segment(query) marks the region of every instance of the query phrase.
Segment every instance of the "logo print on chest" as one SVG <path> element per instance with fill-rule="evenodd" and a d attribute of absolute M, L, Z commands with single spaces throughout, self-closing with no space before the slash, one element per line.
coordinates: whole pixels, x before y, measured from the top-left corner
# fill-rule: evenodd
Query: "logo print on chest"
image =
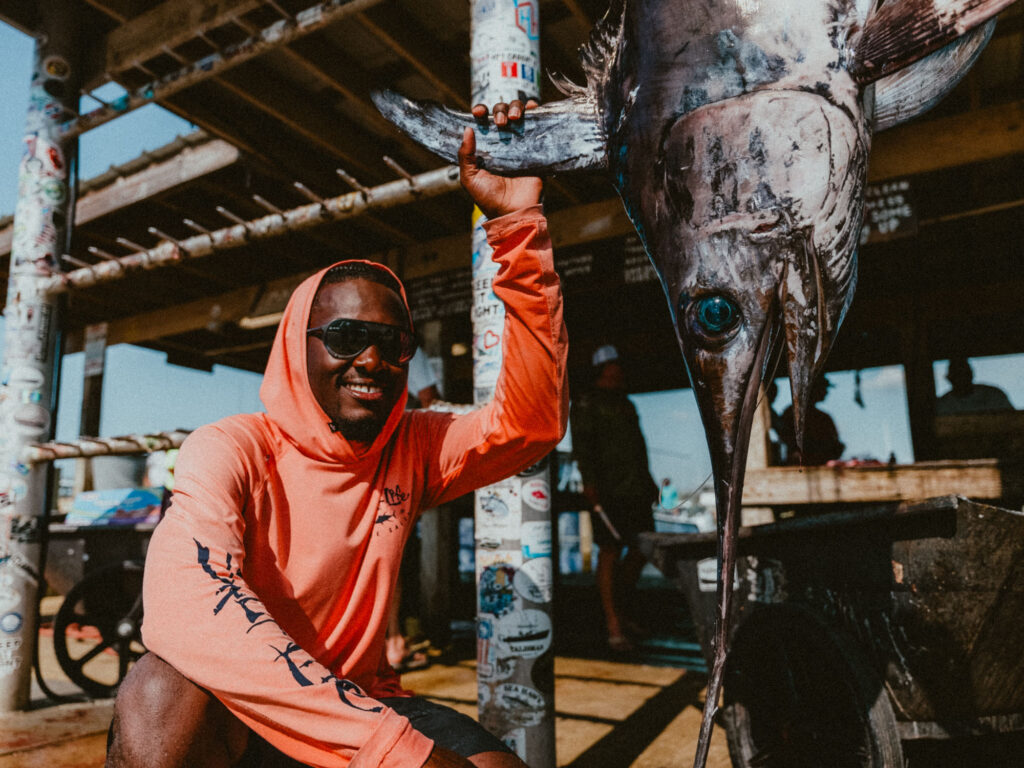
<path fill-rule="evenodd" d="M 393 488 L 383 487 L 378 503 L 376 520 L 375 518 L 376 535 L 380 536 L 382 532 L 390 533 L 396 531 L 406 523 L 409 517 L 409 511 L 401 507 L 410 497 L 409 493 L 403 491 L 397 483 Z"/>

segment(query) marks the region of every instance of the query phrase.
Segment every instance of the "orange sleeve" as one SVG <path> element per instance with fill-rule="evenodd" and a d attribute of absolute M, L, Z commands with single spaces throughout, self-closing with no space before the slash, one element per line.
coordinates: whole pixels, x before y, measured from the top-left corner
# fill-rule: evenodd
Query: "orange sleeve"
<path fill-rule="evenodd" d="M 540 204 L 490 221 L 485 225 L 499 270 L 493 282 L 493 290 L 506 307 L 502 340 L 502 366 L 493 399 L 479 411 L 455 417 L 425 413 L 431 420 L 431 462 L 424 508 L 433 506 L 515 474 L 545 456 L 558 443 L 565 431 L 568 410 L 567 341 L 559 279 L 554 269 L 551 242 Z"/>
<path fill-rule="evenodd" d="M 269 613 L 245 581 L 244 511 L 250 498 L 262 490 L 261 473 L 245 458 L 250 455 L 226 431 L 215 426 L 199 429 L 184 442 L 177 463 L 173 503 L 151 539 L 144 576 L 144 615 L 143 638 L 147 647 L 197 684 L 213 693 L 239 718 L 279 750 L 304 763 L 325 768 L 347 766 L 387 766 L 395 768 L 419 768 L 429 756 L 434 743 L 412 728 L 407 719 L 364 694 L 357 685 L 335 676 L 294 643 Z"/>

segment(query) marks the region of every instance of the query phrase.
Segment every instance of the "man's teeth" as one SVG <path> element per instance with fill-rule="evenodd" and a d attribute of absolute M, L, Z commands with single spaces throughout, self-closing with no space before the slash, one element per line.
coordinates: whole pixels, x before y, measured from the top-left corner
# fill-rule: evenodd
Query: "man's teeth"
<path fill-rule="evenodd" d="M 383 391 L 382 387 L 359 384 L 349 384 L 348 388 L 356 392 L 371 394 L 377 394 Z"/>

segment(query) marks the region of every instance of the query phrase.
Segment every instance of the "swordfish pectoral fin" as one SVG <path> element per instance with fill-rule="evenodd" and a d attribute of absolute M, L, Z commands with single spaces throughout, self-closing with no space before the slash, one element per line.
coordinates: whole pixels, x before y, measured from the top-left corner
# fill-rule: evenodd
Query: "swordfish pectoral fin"
<path fill-rule="evenodd" d="M 856 81 L 863 85 L 893 73 L 915 62 L 950 43 L 991 19 L 1016 0 L 890 0 L 869 18 L 860 34 L 852 38 L 853 61 L 848 70 Z"/>
<path fill-rule="evenodd" d="M 987 23 L 958 38 L 954 42 L 901 70 L 878 80 L 875 85 L 874 131 L 878 132 L 902 123 L 924 113 L 944 98 L 968 72 L 988 43 L 995 29 L 996 19 L 990 19 Z"/>
<path fill-rule="evenodd" d="M 596 104 L 582 97 L 555 102 L 530 110 L 516 127 L 499 130 L 491 123 L 476 120 L 471 114 L 455 111 L 435 103 L 412 101 L 392 91 L 375 91 L 372 98 L 379 111 L 411 138 L 449 162 L 455 162 L 465 127 L 474 128 L 477 136 L 477 156 L 484 168 L 507 175 L 544 175 L 575 170 L 603 169 L 607 166 L 606 143 Z"/>

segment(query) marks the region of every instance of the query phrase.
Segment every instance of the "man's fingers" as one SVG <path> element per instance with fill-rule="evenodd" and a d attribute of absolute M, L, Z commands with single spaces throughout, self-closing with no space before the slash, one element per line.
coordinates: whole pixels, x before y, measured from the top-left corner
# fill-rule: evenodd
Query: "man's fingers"
<path fill-rule="evenodd" d="M 535 99 L 531 98 L 527 100 L 525 107 L 527 110 L 536 108 L 539 106 L 539 102 Z"/>
<path fill-rule="evenodd" d="M 504 127 L 508 121 L 508 115 L 509 105 L 504 102 L 498 102 L 493 108 L 494 123 L 496 127 Z"/>
<path fill-rule="evenodd" d="M 476 162 L 475 152 L 476 148 L 475 133 L 472 128 L 466 127 L 463 134 L 463 138 L 457 154 L 459 165 L 464 168 L 471 166 L 475 168 Z"/>
<path fill-rule="evenodd" d="M 489 115 L 489 110 L 485 104 L 477 104 L 472 107 L 471 112 L 474 118 L 478 120 L 486 120 Z"/>

